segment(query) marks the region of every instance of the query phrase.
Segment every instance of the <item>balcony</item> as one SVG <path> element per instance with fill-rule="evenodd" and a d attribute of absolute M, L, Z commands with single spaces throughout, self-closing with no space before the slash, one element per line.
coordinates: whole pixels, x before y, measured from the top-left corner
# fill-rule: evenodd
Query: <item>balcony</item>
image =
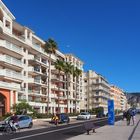
<path fill-rule="evenodd" d="M 3 28 L 3 23 L 0 19 L 0 27 Z"/>
<path fill-rule="evenodd" d="M 13 57 L 6 55 L 0 55 L 0 62 L 8 63 L 9 64 L 14 65 L 14 68 L 16 66 L 20 68 L 22 68 L 22 64 L 21 60 L 19 60 Z"/>
<path fill-rule="evenodd" d="M 34 60 L 34 55 L 28 55 L 28 60 Z"/>
<path fill-rule="evenodd" d="M 35 76 L 36 75 L 37 75 L 41 74 L 40 69 L 41 68 L 38 68 L 30 66 L 29 68 L 28 66 L 28 69 L 29 73 Z"/>
<path fill-rule="evenodd" d="M 52 80 L 54 80 L 56 82 L 65 82 L 64 78 L 62 77 L 59 78 L 58 76 L 54 75 L 51 76 Z"/>
<path fill-rule="evenodd" d="M 42 83 L 40 81 L 42 80 L 39 79 L 29 78 L 28 81 L 30 83 Z"/>
<path fill-rule="evenodd" d="M 64 91 L 66 90 L 62 87 L 61 86 L 59 87 L 55 85 L 53 85 L 51 86 L 52 90 L 60 91 L 58 90 L 62 91 Z"/>
<path fill-rule="evenodd" d="M 4 77 L 8 77 L 14 79 L 16 79 L 22 81 L 22 74 L 18 72 L 13 71 L 8 69 L 0 69 L 0 76 Z"/>
<path fill-rule="evenodd" d="M 41 79 L 29 78 L 28 81 L 29 84 L 34 85 L 39 85 L 43 87 L 44 85 L 46 88 L 47 82 L 42 81 Z"/>
<path fill-rule="evenodd" d="M 36 50 L 40 52 L 44 52 L 43 51 L 40 45 L 33 43 L 32 47 Z"/>
<path fill-rule="evenodd" d="M 10 89 L 15 89 L 20 90 L 20 84 L 12 83 L 11 83 L 0 81 L 0 87 L 2 87 Z"/>
<path fill-rule="evenodd" d="M 15 56 L 16 53 L 16 58 L 17 57 L 21 58 L 22 56 L 21 51 L 22 53 L 22 48 L 19 47 L 5 40 L 0 40 L 0 45 L 1 51 L 6 51 L 8 54 L 13 55 Z"/>
<path fill-rule="evenodd" d="M 18 40 L 24 42 L 25 42 L 25 40 L 24 33 L 18 32 L 20 33 L 16 33 L 14 30 L 13 33 L 13 37 Z"/>

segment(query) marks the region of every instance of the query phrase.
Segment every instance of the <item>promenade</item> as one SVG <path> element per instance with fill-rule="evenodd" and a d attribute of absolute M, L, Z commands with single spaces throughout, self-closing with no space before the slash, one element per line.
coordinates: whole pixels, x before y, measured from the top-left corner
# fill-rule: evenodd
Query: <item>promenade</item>
<path fill-rule="evenodd" d="M 131 126 L 127 126 L 126 124 L 126 120 L 122 121 L 123 120 L 116 122 L 114 126 L 109 126 L 109 125 L 96 129 L 96 133 L 92 133 L 92 132 L 91 130 L 90 135 L 87 135 L 86 133 L 67 139 L 68 140 L 80 140 L 78 139 L 83 140 L 140 140 L 140 115 L 138 115 L 136 116 L 135 125 L 132 125 L 132 121 L 130 125 Z"/>

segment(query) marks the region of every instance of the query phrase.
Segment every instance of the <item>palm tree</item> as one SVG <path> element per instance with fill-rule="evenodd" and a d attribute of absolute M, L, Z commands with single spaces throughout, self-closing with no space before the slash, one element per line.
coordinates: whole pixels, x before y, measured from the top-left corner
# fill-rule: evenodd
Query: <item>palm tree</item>
<path fill-rule="evenodd" d="M 75 92 L 76 90 L 75 99 L 75 113 L 77 113 L 77 102 L 76 104 L 77 96 L 77 86 L 79 77 L 82 73 L 82 70 L 81 70 L 76 67 L 76 68 L 73 69 L 73 78 L 77 77 L 76 78 L 76 85 Z"/>
<path fill-rule="evenodd" d="M 58 45 L 57 44 L 53 39 L 49 38 L 46 42 L 45 40 L 45 43 L 43 47 L 44 47 L 45 52 L 49 54 L 49 69 L 48 84 L 48 95 L 47 110 L 47 115 L 49 112 L 49 101 L 50 91 L 51 77 L 50 79 L 51 75 L 51 55 L 56 53 L 57 48 L 58 50 Z"/>
<path fill-rule="evenodd" d="M 61 73 L 64 69 L 64 61 L 62 60 L 57 59 L 57 60 L 54 64 L 56 69 L 58 70 L 59 82 L 60 82 L 60 75 Z M 60 99 L 60 95 L 59 94 L 61 93 L 58 93 L 58 111 L 60 114 L 60 102 L 59 104 Z M 60 92 L 60 83 L 58 85 L 58 92 Z"/>
<path fill-rule="evenodd" d="M 68 107 L 69 109 L 68 102 L 69 89 L 70 77 L 71 73 L 72 74 L 73 69 L 73 65 L 71 63 L 65 62 L 64 69 L 64 73 L 65 71 L 66 78 L 65 83 L 66 81 L 65 85 L 67 85 L 67 114 L 68 112 Z"/>

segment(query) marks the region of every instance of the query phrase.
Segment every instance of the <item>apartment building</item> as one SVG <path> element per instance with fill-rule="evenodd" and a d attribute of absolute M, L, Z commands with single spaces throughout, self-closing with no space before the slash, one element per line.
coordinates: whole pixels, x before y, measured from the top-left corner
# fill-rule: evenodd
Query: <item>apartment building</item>
<path fill-rule="evenodd" d="M 83 84 L 83 62 L 78 58 L 72 54 L 68 54 L 64 55 L 66 56 L 66 62 L 68 62 L 75 67 L 76 67 L 82 71 L 82 73 L 78 76 L 78 80 L 75 76 L 74 78 L 72 73 L 70 77 L 70 83 L 68 88 L 70 89 L 69 92 L 69 104 L 70 108 L 69 112 L 74 113 L 72 112 L 78 111 L 76 112 L 80 112 L 80 105 L 82 100 L 84 100 L 83 95 L 84 90 L 83 87 L 84 89 Z"/>
<path fill-rule="evenodd" d="M 125 95 L 122 89 L 118 88 L 117 86 L 111 85 L 110 90 L 111 95 L 111 99 L 115 100 L 114 101 L 114 104 L 115 110 L 126 110 L 127 108 L 127 100 Z"/>
<path fill-rule="evenodd" d="M 54 63 L 57 59 L 61 60 L 66 61 L 66 56 L 68 62 L 70 61 L 69 55 L 64 56 L 61 52 L 57 50 L 55 56 L 53 53 L 51 56 L 45 52 L 43 46 L 45 43 L 42 39 L 35 35 L 33 31 L 27 27 L 21 25 L 15 21 L 15 17 L 13 15 L 4 4 L 1 0 L 0 2 L 0 116 L 6 113 L 11 111 L 12 105 L 21 101 L 26 100 L 37 112 L 42 113 L 46 113 L 47 111 L 50 113 L 54 113 L 58 111 L 58 107 L 60 108 L 60 112 L 73 112 L 75 108 L 75 101 L 77 106 L 76 109 L 80 110 L 79 105 L 80 96 L 82 84 L 78 83 L 79 84 L 77 90 L 79 92 L 74 94 L 74 87 L 70 92 L 69 96 L 70 96 L 69 100 L 66 99 L 67 89 L 65 85 L 66 80 L 64 72 L 61 72 L 60 79 L 58 73 L 58 72 L 55 68 Z M 77 67 L 82 69 L 83 63 L 78 59 L 73 57 L 72 63 Z M 67 102 L 69 102 L 69 108 L 67 108 Z M 70 88 L 75 86 L 71 83 Z M 80 77 L 79 82 L 83 79 Z M 76 100 L 74 99 L 76 95 Z"/>
<path fill-rule="evenodd" d="M 84 81 L 85 93 L 86 97 L 84 101 L 85 103 L 85 108 L 86 110 L 90 110 L 94 108 L 101 107 L 105 108 L 104 109 L 104 112 L 107 113 L 108 111 L 108 99 L 110 99 L 110 86 L 106 79 L 102 76 L 91 70 L 89 70 L 89 71 L 85 73 L 84 77 Z"/>

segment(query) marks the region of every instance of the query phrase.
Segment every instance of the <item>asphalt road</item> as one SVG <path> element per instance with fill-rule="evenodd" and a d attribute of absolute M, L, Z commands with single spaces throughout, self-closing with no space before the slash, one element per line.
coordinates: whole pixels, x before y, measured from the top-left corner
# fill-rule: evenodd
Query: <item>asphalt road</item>
<path fill-rule="evenodd" d="M 85 131 L 84 126 L 83 128 L 85 122 L 89 122 L 94 123 L 95 127 L 96 128 L 101 127 L 107 124 L 107 118 L 103 118 L 101 119 L 95 120 L 91 120 L 82 122 L 80 121 L 74 124 L 63 125 L 48 127 L 50 128 L 44 128 L 36 130 L 29 131 L 23 132 L 22 131 L 14 134 L 12 135 L 2 135 L 0 136 L 0 140 L 47 140 L 45 139 L 52 140 L 65 140 L 71 137 L 79 135 L 85 133 Z M 120 120 L 121 117 L 116 117 L 116 121 Z"/>

